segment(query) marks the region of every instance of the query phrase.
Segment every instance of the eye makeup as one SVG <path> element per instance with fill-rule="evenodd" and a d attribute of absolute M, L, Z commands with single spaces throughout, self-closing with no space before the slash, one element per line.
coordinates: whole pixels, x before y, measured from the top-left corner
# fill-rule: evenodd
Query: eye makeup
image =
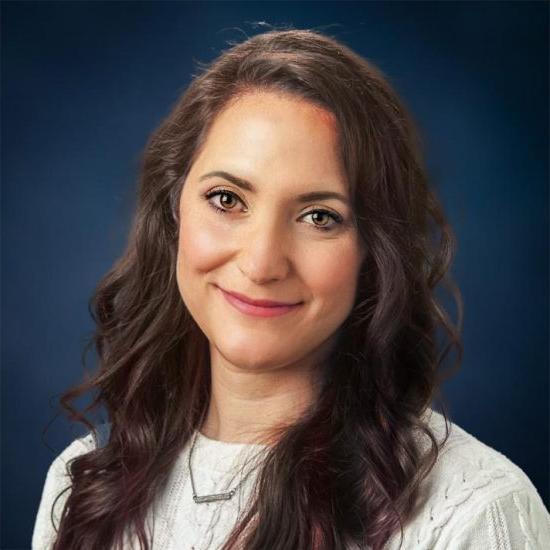
<path fill-rule="evenodd" d="M 230 214 L 232 209 L 220 208 L 222 207 L 216 205 L 211 199 L 217 196 L 229 196 L 242 203 L 241 199 L 233 192 L 224 188 L 216 188 L 218 189 L 211 190 L 204 194 L 203 196 L 208 203 L 215 211 L 215 212 L 223 215 Z M 317 214 L 321 214 L 329 216 L 334 221 L 334 225 L 325 226 L 313 224 L 308 224 L 313 226 L 314 229 L 321 231 L 328 232 L 336 230 L 338 226 L 343 225 L 344 221 L 343 217 L 333 211 L 325 209 L 314 209 L 302 215 L 301 217 Z"/>

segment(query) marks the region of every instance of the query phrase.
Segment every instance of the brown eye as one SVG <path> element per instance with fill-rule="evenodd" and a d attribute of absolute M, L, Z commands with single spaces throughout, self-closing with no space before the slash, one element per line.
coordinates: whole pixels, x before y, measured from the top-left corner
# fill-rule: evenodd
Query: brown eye
<path fill-rule="evenodd" d="M 329 219 L 327 212 L 319 211 L 314 211 L 312 214 L 312 220 L 317 224 L 323 226 L 327 224 Z M 316 223 L 319 222 L 321 217 L 321 220 L 324 216 L 325 218 L 325 223 Z"/>
<path fill-rule="evenodd" d="M 205 195 L 205 197 L 209 204 L 219 213 L 225 213 L 229 210 L 232 210 L 235 205 L 230 202 L 234 200 L 240 202 L 240 200 L 235 194 L 230 191 L 222 189 L 211 191 Z M 211 199 L 220 196 L 219 203 L 220 201 L 220 206 L 214 203 Z"/>
<path fill-rule="evenodd" d="M 343 218 L 337 214 L 329 211 L 321 209 L 317 209 L 309 212 L 303 217 L 310 216 L 313 221 L 313 227 L 318 230 L 323 231 L 331 231 L 335 229 L 338 225 L 342 225 L 343 222 Z M 324 218 L 328 220 L 324 223 L 317 223 Z M 335 223 L 331 224 L 330 225 L 329 220 L 331 220 Z"/>
<path fill-rule="evenodd" d="M 225 207 L 231 208 L 232 206 L 231 202 L 234 200 L 234 196 L 231 194 L 225 192 L 221 192 L 223 193 L 220 193 L 220 203 Z"/>
<path fill-rule="evenodd" d="M 242 202 L 240 198 L 233 192 L 225 189 L 215 189 L 205 194 L 204 197 L 208 203 L 216 212 L 223 215 L 231 212 L 235 205 L 231 201 Z M 316 209 L 304 214 L 301 218 L 311 216 L 313 223 L 310 223 L 315 230 L 328 232 L 332 231 L 343 224 L 343 218 L 337 213 L 322 209 Z M 213 198 L 219 196 L 219 206 L 212 200 Z M 325 218 L 325 222 L 321 221 Z M 329 223 L 331 219 L 333 223 Z"/>

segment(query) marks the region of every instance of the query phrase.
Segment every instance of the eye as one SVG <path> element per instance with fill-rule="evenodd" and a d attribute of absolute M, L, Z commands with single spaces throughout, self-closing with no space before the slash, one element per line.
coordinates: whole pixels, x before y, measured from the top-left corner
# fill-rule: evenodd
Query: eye
<path fill-rule="evenodd" d="M 339 225 L 343 225 L 343 218 L 338 213 L 323 209 L 315 209 L 303 215 L 302 217 L 311 216 L 314 221 L 311 225 L 316 229 L 320 231 L 333 231 Z M 218 196 L 223 197 L 229 197 L 232 199 L 242 203 L 239 197 L 234 193 L 226 189 L 215 189 L 203 195 L 210 205 L 217 213 L 224 215 L 230 212 L 233 208 L 233 206 L 227 204 L 227 201 L 220 199 L 221 207 L 216 205 L 211 199 Z M 332 219 L 334 223 L 330 225 L 323 223 L 318 224 L 319 219 L 324 217 L 328 217 Z"/>
<path fill-rule="evenodd" d="M 314 228 L 323 231 L 330 231 L 335 229 L 337 225 L 341 225 L 343 222 L 343 218 L 337 214 L 327 210 L 321 209 L 316 209 L 305 214 L 304 216 L 313 216 L 312 220 L 317 220 L 321 217 L 327 216 L 335 222 L 331 225 L 327 225 L 327 223 L 321 223 L 320 225 L 314 224 Z"/>
<path fill-rule="evenodd" d="M 221 208 L 209 199 L 216 196 L 229 197 L 240 202 L 239 197 L 231 191 L 224 189 L 220 189 L 214 190 L 205 194 L 206 201 L 207 199 L 209 203 L 218 213 L 226 214 L 227 212 L 226 208 L 233 209 L 233 207 L 228 205 L 226 200 L 220 204 L 225 208 Z"/>

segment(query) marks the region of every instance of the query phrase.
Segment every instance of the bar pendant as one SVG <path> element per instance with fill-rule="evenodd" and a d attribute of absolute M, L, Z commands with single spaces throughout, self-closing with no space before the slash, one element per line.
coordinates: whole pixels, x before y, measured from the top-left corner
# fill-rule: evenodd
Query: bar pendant
<path fill-rule="evenodd" d="M 222 500 L 229 500 L 233 496 L 233 492 L 222 493 L 209 495 L 199 496 L 193 496 L 195 503 L 201 503 L 217 501 Z"/>

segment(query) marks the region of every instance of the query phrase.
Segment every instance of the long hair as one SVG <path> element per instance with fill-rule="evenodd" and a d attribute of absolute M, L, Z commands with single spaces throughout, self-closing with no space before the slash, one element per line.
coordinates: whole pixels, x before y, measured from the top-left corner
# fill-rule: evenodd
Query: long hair
<path fill-rule="evenodd" d="M 378 550 L 410 518 L 420 492 L 419 485 L 436 462 L 440 445 L 422 415 L 440 393 L 444 360 L 454 345 L 461 361 L 462 297 L 448 273 L 457 243 L 424 168 L 422 145 L 412 117 L 380 70 L 337 40 L 314 30 L 278 29 L 257 34 L 224 50 L 212 63 L 201 63 L 189 86 L 148 140 L 141 161 L 137 207 L 125 251 L 97 286 L 90 300 L 90 312 L 97 326 L 88 344 L 96 350 L 100 361 L 92 374 L 62 395 L 59 402 L 73 420 L 95 429 L 84 414 L 104 406 L 112 426 L 108 443 L 70 461 L 71 489 L 61 515 L 55 549 L 122 548 L 128 528 L 136 535 L 141 549 L 151 549 L 146 529 L 147 512 L 208 406 L 211 384 L 208 341 L 184 305 L 175 279 L 179 221 L 178 205 L 183 183 L 217 114 L 233 100 L 251 91 L 272 91 L 308 101 L 333 113 L 338 121 L 339 156 L 346 174 L 358 229 L 367 254 L 360 270 L 356 300 L 330 358 L 328 376 L 317 399 L 298 420 L 284 428 L 270 447 L 257 477 L 253 501 L 246 515 L 239 519 L 224 546 L 225 550 L 239 546 L 248 550 L 343 549 L 352 543 Z M 459 322 L 455 325 L 434 293 L 439 282 L 450 290 L 458 307 Z M 82 413 L 69 403 L 89 391 L 96 395 Z M 427 452 L 421 452 L 416 435 L 425 434 L 431 442 Z M 437 330 L 443 335 L 442 347 L 437 344 Z M 445 413 L 446 440 L 449 429 Z"/>

